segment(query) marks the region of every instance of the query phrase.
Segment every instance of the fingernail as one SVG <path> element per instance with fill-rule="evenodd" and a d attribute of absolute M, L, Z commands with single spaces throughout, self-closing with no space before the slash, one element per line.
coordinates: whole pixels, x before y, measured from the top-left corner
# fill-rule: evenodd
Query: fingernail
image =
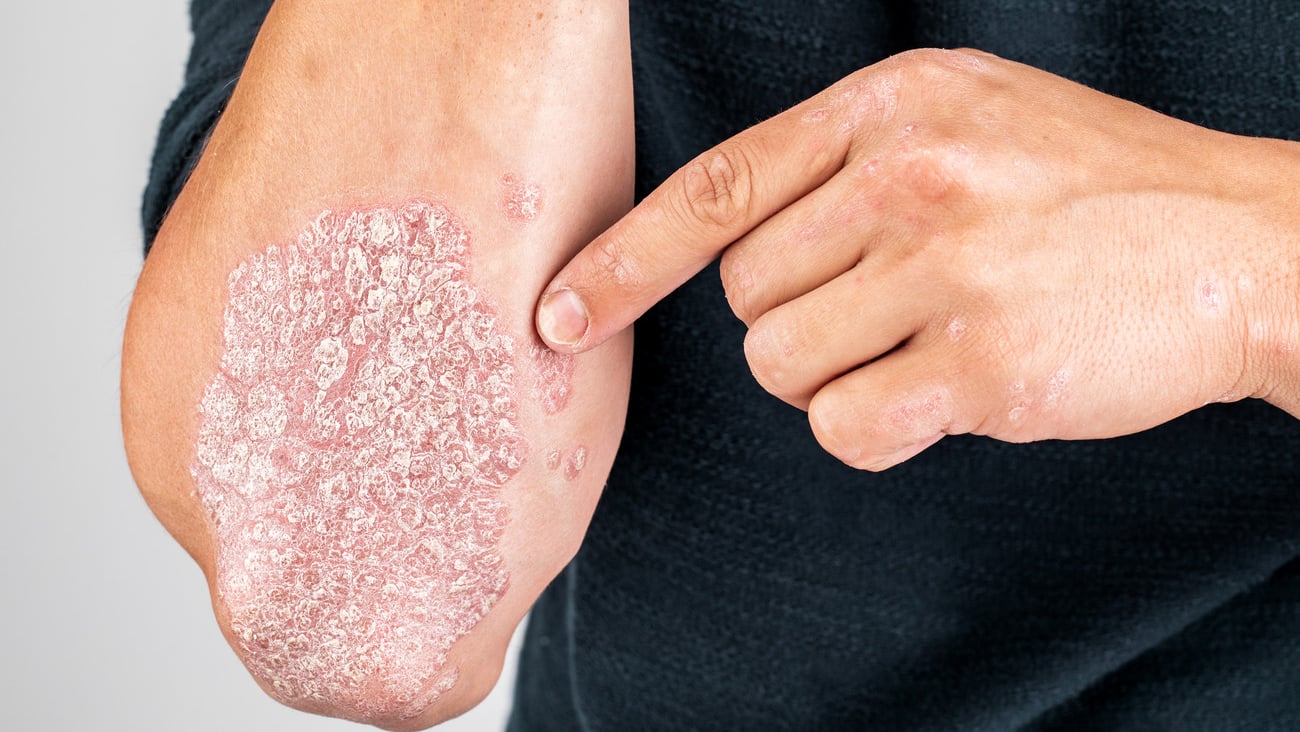
<path fill-rule="evenodd" d="M 589 317 L 587 309 L 579 296 L 572 289 L 561 289 L 550 294 L 543 298 L 538 315 L 538 328 L 544 339 L 553 344 L 565 346 L 574 346 L 582 341 L 589 329 Z"/>

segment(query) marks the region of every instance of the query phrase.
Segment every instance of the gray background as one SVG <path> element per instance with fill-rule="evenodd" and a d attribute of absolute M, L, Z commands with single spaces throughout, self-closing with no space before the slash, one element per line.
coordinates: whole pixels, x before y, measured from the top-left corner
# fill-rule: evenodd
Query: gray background
<path fill-rule="evenodd" d="M 365 729 L 356 725 L 304 715 L 281 707 L 261 694 L 221 638 L 211 617 L 201 573 L 157 524 L 134 489 L 120 445 L 117 408 L 119 342 L 135 276 L 140 266 L 139 202 L 157 123 L 179 84 L 189 41 L 185 0 L 76 1 L 72 0 L 4 0 L 0 5 L 0 273 L 0 416 L 0 693 L 2 730 L 295 731 Z M 439 728 L 458 732 L 501 729 L 508 705 L 513 672 L 508 670 L 491 698 L 469 715 Z"/>

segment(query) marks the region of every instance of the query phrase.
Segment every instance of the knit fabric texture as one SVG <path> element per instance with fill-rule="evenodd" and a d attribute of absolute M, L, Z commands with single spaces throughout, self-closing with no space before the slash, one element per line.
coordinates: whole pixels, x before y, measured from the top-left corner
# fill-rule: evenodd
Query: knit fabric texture
<path fill-rule="evenodd" d="M 743 358 L 744 327 L 728 310 L 715 265 L 669 296 L 638 323 L 631 405 L 623 444 L 582 549 L 534 607 L 522 655 L 510 732 L 680 730 L 1300 730 L 1300 421 L 1259 401 L 1205 407 L 1151 431 L 1113 440 L 1012 445 L 974 437 L 949 438 L 901 467 L 876 475 L 851 470 L 820 450 L 803 415 L 760 390 Z M 913 46 L 975 47 L 1018 60 L 1198 124 L 1235 133 L 1300 139 L 1300 6 L 1296 2 L 1172 0 L 876 0 L 852 3 L 817 0 L 636 0 L 631 3 L 640 197 L 697 153 L 817 92 L 856 69 Z M 266 8 L 265 0 L 194 0 L 195 44 L 185 88 L 165 119 L 143 212 L 150 238 L 224 102 Z"/>

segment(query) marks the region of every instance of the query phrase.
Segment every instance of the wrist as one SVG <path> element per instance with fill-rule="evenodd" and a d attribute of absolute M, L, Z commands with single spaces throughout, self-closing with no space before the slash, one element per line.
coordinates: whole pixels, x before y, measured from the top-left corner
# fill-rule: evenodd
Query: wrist
<path fill-rule="evenodd" d="M 1300 142 L 1258 139 L 1247 141 L 1248 146 L 1260 153 L 1258 197 L 1250 221 L 1256 234 L 1245 240 L 1252 243 L 1252 251 L 1242 253 L 1241 257 L 1253 262 L 1255 273 L 1246 304 L 1243 329 L 1245 366 L 1239 395 L 1261 398 L 1300 418 Z"/>

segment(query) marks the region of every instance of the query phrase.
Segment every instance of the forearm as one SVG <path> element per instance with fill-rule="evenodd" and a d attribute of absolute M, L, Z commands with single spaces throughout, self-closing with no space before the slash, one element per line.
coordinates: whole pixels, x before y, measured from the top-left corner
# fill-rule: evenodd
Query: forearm
<path fill-rule="evenodd" d="M 164 226 L 137 285 L 123 352 L 123 424 L 132 470 L 151 507 L 205 570 L 223 630 L 264 689 L 295 707 L 392 726 L 423 727 L 465 710 L 491 687 L 510 632 L 538 593 L 575 551 L 618 443 L 631 354 L 627 337 L 589 359 L 558 363 L 536 346 L 530 308 L 550 272 L 631 205 L 632 135 L 626 8 L 608 2 L 475 5 L 280 1 L 268 17 L 225 115 Z M 341 584 L 321 577 L 327 568 L 354 578 Z M 385 591 L 361 588 L 362 576 Z M 336 644 L 368 651 L 329 651 Z"/>
<path fill-rule="evenodd" d="M 388 1 L 379 3 L 279 1 L 270 13 L 222 123 L 215 131 L 200 164 L 209 185 L 197 192 L 206 210 L 225 205 L 227 213 L 256 210 L 257 227 L 281 232 L 292 228 L 321 205 L 347 199 L 431 193 L 470 206 L 490 202 L 485 189 L 505 171 L 530 181 L 551 178 L 557 205 L 582 200 L 591 220 L 615 217 L 631 202 L 630 75 L 626 60 L 626 10 L 613 3 L 571 2 L 469 5 Z M 270 222 L 265 214 L 273 202 L 294 206 Z M 467 162 L 495 179 L 482 181 L 463 170 Z"/>

